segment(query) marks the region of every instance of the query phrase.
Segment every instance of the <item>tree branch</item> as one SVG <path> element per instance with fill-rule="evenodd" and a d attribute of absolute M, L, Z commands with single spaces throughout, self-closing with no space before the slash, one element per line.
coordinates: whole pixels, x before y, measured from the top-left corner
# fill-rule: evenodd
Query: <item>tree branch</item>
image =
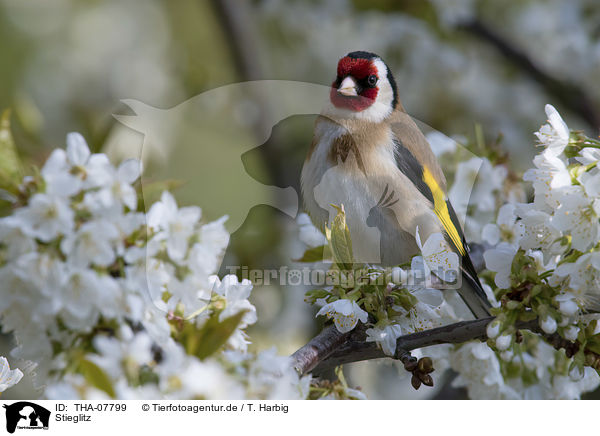
<path fill-rule="evenodd" d="M 294 366 L 300 374 L 306 374 L 310 372 L 317 374 L 340 365 L 354 362 L 390 357 L 384 353 L 375 342 L 366 342 L 365 327 L 361 324 L 351 332 L 342 334 L 332 325 L 327 327 L 318 335 L 291 356 L 294 362 Z M 459 322 L 448 325 L 403 336 L 397 339 L 395 356 L 393 358 L 402 360 L 402 357 L 412 350 L 438 344 L 458 344 L 477 339 L 482 340 L 487 340 L 486 329 L 488 324 L 496 318 L 493 317 Z M 518 329 L 530 330 L 540 333 L 537 319 L 536 320 L 517 324 Z M 554 339 L 557 345 L 564 347 L 564 343 L 559 343 Z M 546 335 L 551 340 L 556 335 Z"/>
<path fill-rule="evenodd" d="M 250 81 L 264 79 L 261 62 L 260 36 L 252 16 L 252 10 L 249 2 L 229 0 L 212 0 L 212 4 L 218 19 L 225 32 L 226 39 L 234 62 L 242 81 Z M 289 172 L 284 148 L 276 140 L 269 140 L 262 144 L 258 149 L 272 180 L 276 186 L 285 187 L 290 185 Z M 273 110 L 270 100 L 262 95 L 258 94 L 253 96 L 257 100 L 257 105 L 260 109 L 258 119 L 254 126 L 259 137 L 265 132 L 272 131 L 273 127 L 268 121 Z"/>
<path fill-rule="evenodd" d="M 385 357 L 389 357 L 382 352 L 374 342 L 366 342 L 365 326 L 360 324 L 352 331 L 344 334 L 339 332 L 334 325 L 330 325 L 292 355 L 294 366 L 300 374 L 306 374 L 310 372 L 319 373 L 342 364 Z M 425 346 L 443 343 L 460 343 L 473 339 L 485 337 L 485 330 L 488 324 L 494 317 L 484 319 L 462 322 L 426 331 L 416 333 L 399 338 L 397 342 L 396 358 L 400 358 L 401 354 Z M 477 244 L 471 244 L 471 256 L 474 264 L 479 265 L 478 271 L 484 268 L 483 251 Z"/>
<path fill-rule="evenodd" d="M 563 105 L 580 116 L 596 131 L 600 126 L 600 113 L 592 100 L 588 97 L 588 93 L 578 85 L 568 80 L 562 80 L 545 71 L 537 64 L 523 51 L 499 34 L 485 23 L 477 19 L 473 19 L 457 25 L 458 27 L 492 46 L 510 62 L 541 85 L 547 93 L 553 96 Z"/>
<path fill-rule="evenodd" d="M 298 373 L 305 374 L 312 371 L 316 373 L 347 363 L 389 357 L 379 348 L 375 342 L 366 342 L 365 328 L 362 324 L 349 334 L 340 334 L 333 325 L 326 328 L 306 345 L 292 355 Z M 399 358 L 401 354 L 419 348 L 442 343 L 460 343 L 485 337 L 486 326 L 495 318 L 491 317 L 483 319 L 461 322 L 433 329 L 415 333 L 398 338 L 396 348 L 396 358 Z"/>
<path fill-rule="evenodd" d="M 340 333 L 334 325 L 330 325 L 292 355 L 294 367 L 302 375 L 310 373 L 318 374 L 343 364 L 388 357 L 374 342 L 366 342 L 366 327 L 360 323 L 355 329 L 347 333 Z M 448 325 L 403 336 L 397 339 L 394 359 L 401 360 L 406 366 L 411 351 L 416 349 L 439 344 L 458 344 L 477 339 L 482 341 L 487 339 L 486 327 L 495 317 L 486 318 L 459 322 Z M 568 357 L 572 357 L 577 351 L 580 343 L 566 340 L 557 333 L 547 334 L 542 331 L 539 325 L 539 321 L 536 319 L 528 322 L 519 322 L 514 326 L 519 330 L 529 330 L 542 336 L 557 349 L 564 348 Z M 474 265 L 478 265 L 477 271 L 484 269 L 483 250 L 481 244 L 471 244 L 470 254 Z"/>
<path fill-rule="evenodd" d="M 305 345 L 295 352 L 291 357 L 293 360 L 295 369 L 301 374 L 306 374 L 310 372 L 320 363 L 326 359 L 331 354 L 341 347 L 352 336 L 353 332 L 345 333 L 340 333 L 333 324 L 322 330 L 319 334 L 312 339 Z"/>

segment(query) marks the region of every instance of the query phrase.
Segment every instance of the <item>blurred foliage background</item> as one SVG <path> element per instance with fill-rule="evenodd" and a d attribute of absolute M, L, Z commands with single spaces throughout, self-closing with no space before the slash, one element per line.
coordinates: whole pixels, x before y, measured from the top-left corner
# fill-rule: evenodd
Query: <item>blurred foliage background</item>
<path fill-rule="evenodd" d="M 411 115 L 462 143 L 475 143 L 475 130 L 482 132 L 486 143 L 499 143 L 515 170 L 526 169 L 535 153 L 533 133 L 543 121 L 543 104 L 552 103 L 572 126 L 596 137 L 600 123 L 600 4 L 595 0 L 538 0 L 506 1 L 448 0 L 315 0 L 301 1 L 115 0 L 0 0 L 0 109 L 10 108 L 13 133 L 22 159 L 28 164 L 41 164 L 53 148 L 63 146 L 66 132 L 80 131 L 94 150 L 106 152 L 115 160 L 140 155 L 144 136 L 118 123 L 112 113 L 131 113 L 119 100 L 136 99 L 152 107 L 169 108 L 207 90 L 236 82 L 259 79 L 285 79 L 329 85 L 334 77 L 337 60 L 349 51 L 368 50 L 382 55 L 394 72 L 403 104 Z M 224 265 L 243 265 L 253 268 L 290 267 L 303 250 L 294 220 L 267 205 L 252 208 L 244 225 L 234 234 Z M 257 349 L 276 344 L 282 352 L 292 352 L 317 331 L 318 325 L 303 299 L 304 287 L 260 286 L 252 293 L 260 321 L 251 333 Z M 312 133 L 312 116 L 302 116 L 277 125 L 267 144 L 241 157 L 249 174 L 263 183 L 298 188 L 298 176 Z M 456 397 L 462 395 L 442 383 L 433 390 L 412 391 L 401 369 L 391 362 L 354 364 L 349 375 L 372 398 Z M 223 214 L 202 201 L 209 186 L 186 181 L 175 192 L 181 204 L 199 204 L 209 220 Z M 167 178 L 181 170 L 169 163 L 167 173 L 163 155 L 144 155 L 147 183 Z M 201 155 L 178 158 L 182 165 L 202 159 Z M 145 203 L 154 201 L 150 190 Z"/>

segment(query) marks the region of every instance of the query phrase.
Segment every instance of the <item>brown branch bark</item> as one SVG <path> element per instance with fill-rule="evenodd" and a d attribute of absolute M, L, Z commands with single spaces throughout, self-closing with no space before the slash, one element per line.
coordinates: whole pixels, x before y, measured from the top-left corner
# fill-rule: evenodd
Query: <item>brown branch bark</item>
<path fill-rule="evenodd" d="M 293 360 L 295 369 L 301 374 L 306 374 L 312 371 L 318 364 L 326 359 L 332 353 L 339 349 L 345 343 L 346 343 L 352 334 L 352 332 L 344 334 L 339 332 L 334 325 L 330 325 L 322 330 L 319 334 L 312 339 L 305 345 L 295 352 L 291 357 Z"/>
<path fill-rule="evenodd" d="M 307 344 L 295 352 L 292 356 L 296 370 L 301 374 L 313 373 L 317 374 L 340 365 L 354 362 L 384 358 L 390 358 L 373 342 L 366 342 L 365 328 L 361 325 L 351 332 L 343 334 L 338 332 L 334 325 L 327 327 Z M 486 340 L 486 327 L 495 317 L 488 318 L 464 321 L 403 336 L 397 339 L 395 359 L 399 359 L 408 352 L 416 349 L 439 344 L 458 344 L 474 340 Z M 537 320 L 518 324 L 517 328 L 540 332 Z M 551 340 L 555 335 L 545 335 Z M 560 342 L 556 345 L 565 345 Z"/>

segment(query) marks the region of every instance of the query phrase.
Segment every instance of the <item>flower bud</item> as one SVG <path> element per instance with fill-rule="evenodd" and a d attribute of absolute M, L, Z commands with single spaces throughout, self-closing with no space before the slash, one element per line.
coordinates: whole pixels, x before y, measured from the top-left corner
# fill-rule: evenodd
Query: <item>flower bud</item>
<path fill-rule="evenodd" d="M 512 335 L 508 334 L 503 334 L 505 335 L 502 335 L 496 339 L 496 346 L 498 350 L 503 351 L 508 349 L 511 344 L 512 340 Z"/>
<path fill-rule="evenodd" d="M 593 367 L 596 363 L 597 360 L 595 354 L 591 353 L 586 353 L 585 356 L 584 362 L 585 366 L 588 366 Z"/>
<path fill-rule="evenodd" d="M 421 382 L 425 385 L 431 387 L 434 385 L 433 378 L 428 374 L 418 373 L 418 376 Z"/>
<path fill-rule="evenodd" d="M 431 358 L 427 357 L 422 357 L 418 362 L 418 370 L 423 373 L 429 373 L 433 371 L 433 366 Z"/>
<path fill-rule="evenodd" d="M 521 307 L 522 306 L 520 302 L 513 300 L 509 300 L 506 304 L 506 308 L 509 310 L 515 310 Z"/>
<path fill-rule="evenodd" d="M 532 287 L 530 294 L 531 297 L 537 296 L 539 294 L 544 290 L 543 286 L 542 286 L 538 284 Z"/>
<path fill-rule="evenodd" d="M 414 389 L 417 390 L 419 389 L 421 385 L 421 381 L 417 376 L 413 374 L 413 375 L 411 378 L 411 383 Z"/>
<path fill-rule="evenodd" d="M 500 332 L 500 322 L 496 320 L 493 320 L 487 327 L 487 334 L 488 338 L 492 339 L 497 338 Z"/>
<path fill-rule="evenodd" d="M 577 365 L 574 365 L 572 369 L 569 372 L 569 378 L 573 381 L 578 381 L 584 378 L 584 372 L 583 368 Z"/>
<path fill-rule="evenodd" d="M 548 315 L 545 319 L 540 322 L 540 326 L 545 333 L 550 334 L 556 332 L 557 327 L 557 323 L 555 319 Z"/>
<path fill-rule="evenodd" d="M 514 355 L 513 351 L 511 350 L 505 350 L 500 354 L 500 358 L 504 361 L 506 362 L 510 362 L 512 359 Z"/>
<path fill-rule="evenodd" d="M 567 316 L 571 316 L 577 313 L 579 309 L 578 305 L 577 304 L 574 300 L 570 299 L 568 300 L 564 300 L 559 302 L 559 311 L 563 314 Z"/>
<path fill-rule="evenodd" d="M 566 340 L 575 341 L 577 338 L 580 329 L 578 327 L 574 326 L 569 326 L 569 327 L 565 329 L 563 334 Z"/>

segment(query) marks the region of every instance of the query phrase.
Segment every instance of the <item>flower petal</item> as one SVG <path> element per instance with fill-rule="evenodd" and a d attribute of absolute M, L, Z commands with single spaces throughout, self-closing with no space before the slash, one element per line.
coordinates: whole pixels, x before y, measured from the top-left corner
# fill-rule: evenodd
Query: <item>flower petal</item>
<path fill-rule="evenodd" d="M 88 146 L 85 140 L 81 134 L 76 132 L 72 132 L 67 135 L 66 143 L 67 141 L 67 156 L 70 162 L 74 165 L 84 165 L 87 161 L 90 155 L 90 151 Z"/>
<path fill-rule="evenodd" d="M 130 184 L 134 183 L 140 176 L 142 167 L 140 161 L 136 159 L 127 159 L 120 164 L 117 171 L 118 179 L 123 182 Z"/>

